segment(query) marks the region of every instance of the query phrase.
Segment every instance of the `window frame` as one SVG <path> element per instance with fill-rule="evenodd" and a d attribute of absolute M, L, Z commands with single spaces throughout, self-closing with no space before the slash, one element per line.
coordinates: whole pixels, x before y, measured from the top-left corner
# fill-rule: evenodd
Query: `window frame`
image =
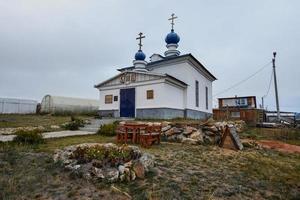
<path fill-rule="evenodd" d="M 208 110 L 208 88 L 206 85 L 205 90 L 205 96 L 206 106 L 206 110 Z"/>
<path fill-rule="evenodd" d="M 111 94 L 109 95 L 105 95 L 105 99 L 103 100 L 105 100 L 105 104 L 112 104 L 113 102 L 113 95 Z"/>
<path fill-rule="evenodd" d="M 198 107 L 199 107 L 199 82 L 197 79 L 195 82 L 195 106 Z"/>
<path fill-rule="evenodd" d="M 146 98 L 147 100 L 151 100 L 154 99 L 154 90 L 152 89 L 150 90 L 146 90 Z"/>

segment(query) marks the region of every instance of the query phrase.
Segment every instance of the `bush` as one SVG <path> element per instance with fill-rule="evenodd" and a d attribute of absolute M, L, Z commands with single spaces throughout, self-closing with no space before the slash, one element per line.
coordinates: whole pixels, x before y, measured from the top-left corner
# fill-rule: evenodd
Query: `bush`
<path fill-rule="evenodd" d="M 82 119 L 76 118 L 73 116 L 71 116 L 71 121 L 67 123 L 64 126 L 63 124 L 63 128 L 65 128 L 67 130 L 77 130 L 80 128 L 78 127 L 83 127 L 85 123 L 84 122 Z"/>
<path fill-rule="evenodd" d="M 123 164 L 135 158 L 135 155 L 133 149 L 128 147 L 127 145 L 124 145 L 118 148 L 112 147 L 107 148 L 107 147 L 99 145 L 95 145 L 97 146 L 87 147 L 78 147 L 70 156 L 71 159 L 77 159 L 79 163 L 85 163 L 93 161 L 93 166 L 97 167 L 110 166 L 118 166 L 119 164 Z"/>
<path fill-rule="evenodd" d="M 117 123 L 113 123 L 111 124 L 106 124 L 102 125 L 98 131 L 97 130 L 97 134 L 98 134 L 106 136 L 115 136 L 116 134 L 115 129 L 116 131 Z"/>
<path fill-rule="evenodd" d="M 41 131 L 36 129 L 37 130 L 29 130 L 31 131 L 25 130 L 20 130 L 16 132 L 15 131 L 16 136 L 13 140 L 14 142 L 24 144 L 39 144 L 44 143 L 44 140 L 42 136 Z"/>

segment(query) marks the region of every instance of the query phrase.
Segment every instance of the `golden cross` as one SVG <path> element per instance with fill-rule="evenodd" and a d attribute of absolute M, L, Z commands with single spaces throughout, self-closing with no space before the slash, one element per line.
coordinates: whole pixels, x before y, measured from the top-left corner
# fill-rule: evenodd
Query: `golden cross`
<path fill-rule="evenodd" d="M 172 17 L 167 20 L 171 20 L 172 29 L 173 31 L 174 23 L 174 19 L 178 18 L 179 17 L 175 16 L 174 12 L 171 16 Z"/>
<path fill-rule="evenodd" d="M 141 50 L 142 45 L 143 47 L 142 43 L 142 39 L 146 37 L 142 35 L 144 34 L 141 32 L 138 34 L 140 36 L 135 39 L 138 40 L 139 40 L 139 45 L 138 43 L 139 47 L 139 50 Z"/>

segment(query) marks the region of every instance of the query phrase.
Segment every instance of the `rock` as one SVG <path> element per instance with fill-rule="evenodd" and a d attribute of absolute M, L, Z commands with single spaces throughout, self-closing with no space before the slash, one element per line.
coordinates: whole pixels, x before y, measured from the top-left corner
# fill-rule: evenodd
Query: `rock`
<path fill-rule="evenodd" d="M 204 143 L 207 144 L 214 144 L 214 139 L 212 137 L 208 136 L 205 135 L 203 138 Z"/>
<path fill-rule="evenodd" d="M 214 136 L 216 134 L 214 132 L 208 131 L 204 131 L 204 135 L 210 136 Z"/>
<path fill-rule="evenodd" d="M 203 142 L 203 135 L 202 131 L 198 130 L 197 131 L 191 134 L 190 137 L 192 139 L 194 139 L 200 142 Z"/>
<path fill-rule="evenodd" d="M 121 182 L 122 180 L 122 182 L 126 180 L 126 176 L 127 175 L 123 174 L 122 175 L 121 174 L 119 178 Z"/>
<path fill-rule="evenodd" d="M 215 122 L 213 119 L 214 118 L 209 118 L 205 123 L 204 121 L 204 125 L 209 126 L 213 126 Z"/>
<path fill-rule="evenodd" d="M 103 179 L 105 178 L 103 170 L 99 168 L 93 167 L 92 169 L 92 173 L 98 178 Z"/>
<path fill-rule="evenodd" d="M 162 132 L 165 132 L 172 128 L 170 125 L 166 125 L 168 126 L 164 126 L 162 129 Z"/>
<path fill-rule="evenodd" d="M 173 127 L 164 133 L 166 134 L 164 135 L 171 136 L 175 134 L 179 134 L 183 132 L 183 130 L 181 128 Z"/>
<path fill-rule="evenodd" d="M 136 179 L 136 175 L 134 171 L 132 170 L 130 170 L 130 180 L 135 180 Z"/>
<path fill-rule="evenodd" d="M 218 128 L 215 126 L 211 126 L 207 129 L 210 131 L 216 133 L 214 132 L 218 132 Z"/>
<path fill-rule="evenodd" d="M 129 147 L 132 151 L 132 155 L 133 159 L 139 158 L 141 155 L 142 154 L 140 150 L 137 146 L 128 146 L 128 149 Z"/>
<path fill-rule="evenodd" d="M 143 178 L 145 177 L 145 172 L 154 166 L 154 157 L 150 154 L 142 154 L 140 150 L 137 146 L 130 146 L 124 145 L 120 147 L 114 144 L 110 143 L 106 144 L 92 143 L 82 143 L 84 144 L 70 146 L 66 147 L 62 150 L 56 150 L 53 156 L 53 160 L 56 162 L 61 162 L 67 170 L 71 170 L 72 174 L 77 175 L 84 178 L 88 180 L 93 179 L 103 179 L 109 182 L 112 182 L 128 180 L 128 181 L 136 179 L 136 177 Z M 130 161 L 124 164 L 116 166 L 116 163 L 107 159 L 108 158 L 100 159 L 96 159 L 97 157 L 92 160 L 88 159 L 82 159 L 81 156 L 79 158 L 74 156 L 74 151 L 79 150 L 82 154 L 82 158 L 86 155 L 88 148 L 95 148 L 90 150 L 97 152 L 97 148 L 103 149 L 104 146 L 105 151 L 123 151 L 125 150 L 130 152 Z M 120 156 L 115 159 L 119 159 L 118 163 L 124 162 Z"/>
<path fill-rule="evenodd" d="M 183 134 L 180 134 L 176 136 L 176 141 L 181 142 L 182 142 L 182 140 L 186 138 Z"/>
<path fill-rule="evenodd" d="M 120 174 L 124 174 L 125 168 L 125 166 L 123 165 L 119 165 L 118 168 Z"/>
<path fill-rule="evenodd" d="M 106 168 L 105 171 L 105 175 L 104 175 L 107 180 L 111 182 L 115 182 L 117 181 L 119 177 L 119 173 L 118 169 L 114 168 Z"/>
<path fill-rule="evenodd" d="M 124 164 L 125 169 L 126 168 L 131 168 L 132 164 L 132 161 L 130 161 Z"/>
<path fill-rule="evenodd" d="M 190 135 L 191 134 L 195 131 L 197 131 L 197 129 L 193 127 L 189 126 L 188 126 L 184 128 L 183 134 L 186 136 Z"/>
<path fill-rule="evenodd" d="M 58 129 L 61 128 L 57 125 L 51 125 L 50 128 L 53 129 Z"/>
<path fill-rule="evenodd" d="M 165 127 L 170 125 L 170 122 L 166 121 L 162 121 L 164 122 L 161 122 L 162 127 Z M 171 126 L 170 127 L 171 129 Z"/>
<path fill-rule="evenodd" d="M 135 175 L 139 178 L 143 179 L 145 176 L 145 169 L 143 164 L 141 163 L 143 162 L 138 161 L 133 164 L 133 168 L 132 168 L 135 173 Z"/>
<path fill-rule="evenodd" d="M 198 141 L 194 139 L 188 138 L 184 138 L 182 141 L 183 144 L 196 145 L 198 144 Z"/>
<path fill-rule="evenodd" d="M 147 172 L 151 169 L 149 168 L 153 168 L 155 164 L 154 160 L 154 156 L 150 154 L 146 153 L 144 153 L 139 159 L 139 160 L 143 165 L 146 172 Z"/>
<path fill-rule="evenodd" d="M 77 170 L 82 166 L 74 163 L 71 163 L 67 165 L 66 164 L 65 168 L 71 171 L 73 171 Z"/>

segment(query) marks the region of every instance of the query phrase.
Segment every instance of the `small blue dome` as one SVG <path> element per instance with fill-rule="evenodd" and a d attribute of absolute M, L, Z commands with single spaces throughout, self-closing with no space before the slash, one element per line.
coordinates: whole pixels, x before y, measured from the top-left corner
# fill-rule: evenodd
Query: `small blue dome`
<path fill-rule="evenodd" d="M 146 56 L 143 52 L 142 50 L 138 50 L 138 51 L 135 55 L 135 60 L 143 60 L 147 57 Z"/>
<path fill-rule="evenodd" d="M 177 33 L 175 33 L 173 29 L 172 29 L 170 33 L 166 36 L 165 41 L 167 44 L 177 44 L 180 40 L 180 38 Z"/>

